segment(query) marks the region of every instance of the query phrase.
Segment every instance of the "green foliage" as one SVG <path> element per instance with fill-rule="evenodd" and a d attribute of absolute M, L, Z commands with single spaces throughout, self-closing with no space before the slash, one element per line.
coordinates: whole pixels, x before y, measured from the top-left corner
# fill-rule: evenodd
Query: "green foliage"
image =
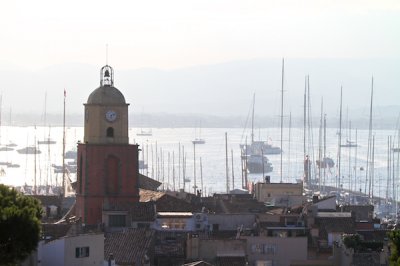
<path fill-rule="evenodd" d="M 355 252 L 360 252 L 381 251 L 383 248 L 383 242 L 371 241 L 365 241 L 361 239 L 360 235 L 356 234 L 351 234 L 353 235 L 348 235 L 344 236 L 343 241 L 344 245 L 348 248 L 352 248 Z"/>
<path fill-rule="evenodd" d="M 7 186 L 0 184 L 0 261 L 2 265 L 12 265 L 24 259 L 34 250 L 35 250 L 39 241 L 41 225 L 40 221 L 42 213 L 41 205 L 39 201 L 29 196 L 26 196 Z"/>
<path fill-rule="evenodd" d="M 400 265 L 400 258 L 399 254 L 400 244 L 400 230 L 394 230 L 389 233 L 390 245 L 391 249 L 390 264 L 391 265 Z"/>
<path fill-rule="evenodd" d="M 359 245 L 360 245 L 361 239 L 359 235 L 357 234 L 351 234 L 353 235 L 348 235 L 344 236 L 343 241 L 344 245 L 345 243 L 346 248 L 351 248 L 355 250 L 356 250 Z"/>

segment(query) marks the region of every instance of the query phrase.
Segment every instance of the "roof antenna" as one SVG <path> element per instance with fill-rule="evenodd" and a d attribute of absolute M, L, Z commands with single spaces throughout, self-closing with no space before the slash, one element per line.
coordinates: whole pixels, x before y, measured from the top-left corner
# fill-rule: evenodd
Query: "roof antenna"
<path fill-rule="evenodd" d="M 106 44 L 106 65 L 108 65 L 108 44 Z"/>

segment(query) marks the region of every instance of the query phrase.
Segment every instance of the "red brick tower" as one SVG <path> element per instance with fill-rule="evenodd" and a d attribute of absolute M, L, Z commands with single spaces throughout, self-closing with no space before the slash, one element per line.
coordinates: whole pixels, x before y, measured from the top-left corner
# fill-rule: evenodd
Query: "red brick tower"
<path fill-rule="evenodd" d="M 84 138 L 84 143 L 78 143 L 78 165 L 76 195 L 76 216 L 82 218 L 82 222 L 89 225 L 94 225 L 102 222 L 102 211 L 104 205 L 125 205 L 139 201 L 138 178 L 138 145 L 130 145 L 128 134 L 128 106 L 122 93 L 113 86 L 113 69 L 107 65 L 100 70 L 100 86 L 91 93 L 85 106 Z"/>

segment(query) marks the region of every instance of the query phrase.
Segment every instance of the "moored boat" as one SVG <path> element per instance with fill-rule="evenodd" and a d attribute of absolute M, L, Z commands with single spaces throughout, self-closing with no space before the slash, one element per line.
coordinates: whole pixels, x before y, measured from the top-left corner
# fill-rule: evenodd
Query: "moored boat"
<path fill-rule="evenodd" d="M 272 165 L 269 161 L 267 157 L 263 155 L 259 155 L 254 154 L 247 156 L 247 169 L 249 173 L 268 173 L 273 171 L 273 169 Z"/>
<path fill-rule="evenodd" d="M 18 149 L 17 152 L 21 154 L 39 154 L 42 152 L 34 146 L 30 146 L 20 149 Z"/>
<path fill-rule="evenodd" d="M 47 138 L 43 140 L 40 140 L 39 139 L 38 144 L 56 144 L 56 141 L 49 138 Z"/>

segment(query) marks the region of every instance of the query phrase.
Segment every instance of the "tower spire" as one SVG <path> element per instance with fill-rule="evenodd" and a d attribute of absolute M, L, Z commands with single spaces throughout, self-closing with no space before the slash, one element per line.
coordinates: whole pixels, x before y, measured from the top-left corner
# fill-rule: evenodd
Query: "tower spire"
<path fill-rule="evenodd" d="M 108 65 L 108 44 L 106 44 L 106 65 Z"/>

